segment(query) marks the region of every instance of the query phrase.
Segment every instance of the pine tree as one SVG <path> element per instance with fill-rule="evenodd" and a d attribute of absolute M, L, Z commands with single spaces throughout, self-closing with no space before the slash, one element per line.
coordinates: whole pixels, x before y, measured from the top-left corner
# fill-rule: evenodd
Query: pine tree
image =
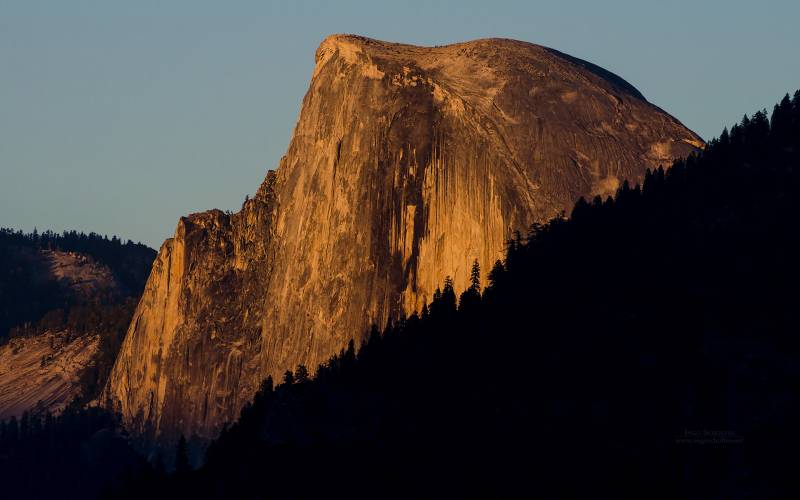
<path fill-rule="evenodd" d="M 294 376 L 295 383 L 301 383 L 309 381 L 309 374 L 307 368 L 302 364 L 297 366 Z"/>
<path fill-rule="evenodd" d="M 792 123 L 792 104 L 788 92 L 779 103 L 775 105 L 770 122 L 770 128 L 772 132 L 772 142 L 782 148 L 791 145 Z"/>
<path fill-rule="evenodd" d="M 502 282 L 502 277 L 505 272 L 505 269 L 502 262 L 499 260 L 497 260 L 494 265 L 488 276 L 489 282 L 489 287 L 496 287 L 501 280 Z"/>
<path fill-rule="evenodd" d="M 440 300 L 443 311 L 448 313 L 456 310 L 456 297 L 452 278 L 450 276 L 446 276 L 444 282 L 444 286 L 442 291 Z"/>
<path fill-rule="evenodd" d="M 445 277 L 444 281 L 444 285 L 443 287 L 444 289 L 443 294 L 448 288 L 452 289 L 453 287 L 453 281 L 452 279 L 449 275 Z"/>
<path fill-rule="evenodd" d="M 469 277 L 470 285 L 461 295 L 459 299 L 459 309 L 466 311 L 476 311 L 480 305 L 481 299 L 480 268 L 477 259 L 474 259 Z"/>
<path fill-rule="evenodd" d="M 470 276 L 470 284 L 471 282 L 470 290 L 480 294 L 481 287 L 480 280 L 480 269 L 479 264 L 477 259 L 475 259 L 472 265 Z"/>
<path fill-rule="evenodd" d="M 353 339 L 350 339 L 348 343 L 347 347 L 343 354 L 342 361 L 343 366 L 347 367 L 351 367 L 355 362 L 356 358 L 355 349 L 355 344 Z"/>
<path fill-rule="evenodd" d="M 260 392 L 264 395 L 270 394 L 273 392 L 273 388 L 274 384 L 273 381 L 272 376 L 267 376 L 267 377 L 262 383 L 260 388 Z"/>

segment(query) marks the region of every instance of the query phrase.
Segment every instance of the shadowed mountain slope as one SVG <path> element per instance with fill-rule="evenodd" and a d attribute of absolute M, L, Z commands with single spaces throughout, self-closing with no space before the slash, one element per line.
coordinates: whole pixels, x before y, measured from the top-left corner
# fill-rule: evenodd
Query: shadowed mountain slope
<path fill-rule="evenodd" d="M 0 420 L 29 413 L 58 412 L 77 397 L 84 403 L 97 397 L 107 379 L 156 252 L 142 244 L 124 243 L 116 237 L 108 238 L 94 233 L 86 234 L 73 231 L 57 234 L 50 231 L 26 233 L 0 227 Z"/>

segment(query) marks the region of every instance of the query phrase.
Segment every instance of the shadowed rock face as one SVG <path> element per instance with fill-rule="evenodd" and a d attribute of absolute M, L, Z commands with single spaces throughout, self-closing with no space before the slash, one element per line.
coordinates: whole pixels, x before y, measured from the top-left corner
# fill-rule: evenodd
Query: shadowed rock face
<path fill-rule="evenodd" d="M 510 233 L 569 210 L 579 196 L 612 195 L 624 178 L 639 182 L 647 168 L 664 166 L 702 146 L 702 140 L 672 117 L 647 102 L 630 84 L 601 68 L 550 49 L 514 40 L 491 39 L 433 48 L 387 43 L 356 36 L 334 35 L 323 41 L 316 53 L 316 65 L 287 154 L 239 213 L 228 215 L 216 210 L 182 218 L 174 237 L 163 244 L 105 392 L 118 404 L 131 430 L 170 440 L 179 432 L 212 437 L 224 422 L 234 419 L 266 375 L 277 376 L 301 363 L 312 369 L 352 339 L 361 340 L 368 326 L 419 309 L 447 274 L 454 278 L 456 290 L 464 289 L 472 260 L 477 258 L 484 272 L 500 257 Z"/>

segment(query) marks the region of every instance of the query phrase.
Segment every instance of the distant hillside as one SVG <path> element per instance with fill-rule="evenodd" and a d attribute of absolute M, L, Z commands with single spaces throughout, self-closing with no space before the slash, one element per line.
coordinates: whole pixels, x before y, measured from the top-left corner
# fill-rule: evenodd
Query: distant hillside
<path fill-rule="evenodd" d="M 116 498 L 314 498 L 345 495 L 349 498 L 783 498 L 796 478 L 800 383 L 797 292 L 800 274 L 800 92 L 777 105 L 770 119 L 761 111 L 725 132 L 700 154 L 647 174 L 642 187 L 623 184 L 614 198 L 577 202 L 570 219 L 555 219 L 509 241 L 504 262 L 498 262 L 488 275 L 488 287 L 481 293 L 480 268 L 467 277 L 472 284 L 458 301 L 449 277 L 429 308 L 374 331 L 360 350 L 353 345 L 321 366 L 312 378 L 305 366 L 286 373 L 277 389 L 268 378 L 253 401 L 209 449 L 205 466 L 194 472 L 188 464 L 185 442 L 180 443 L 173 477 L 146 470 L 136 482 L 119 486 Z"/>
<path fill-rule="evenodd" d="M 107 293 L 111 288 L 119 296 L 137 297 L 141 294 L 156 252 L 145 245 L 128 240 L 125 244 L 115 236 L 110 238 L 93 233 L 87 234 L 71 231 L 58 234 L 49 231 L 28 233 L 0 227 L 0 340 L 7 336 L 10 328 L 39 320 L 47 311 L 73 303 L 107 301 L 107 294 L 75 294 L 61 283 L 63 276 L 59 276 L 57 259 L 81 260 L 73 263 L 73 269 L 90 260 L 106 267 L 117 284 L 103 287 Z M 76 281 L 90 281 L 90 277 L 78 278 Z M 69 254 L 78 254 L 70 259 Z"/>
<path fill-rule="evenodd" d="M 156 252 L 144 245 L 91 233 L 65 232 L 59 235 L 49 231 L 39 234 L 0 228 L 0 392 L 0 418 L 19 416 L 25 411 L 58 411 L 77 396 L 85 401 L 95 397 L 105 380 L 118 351 L 133 310 L 144 285 Z"/>

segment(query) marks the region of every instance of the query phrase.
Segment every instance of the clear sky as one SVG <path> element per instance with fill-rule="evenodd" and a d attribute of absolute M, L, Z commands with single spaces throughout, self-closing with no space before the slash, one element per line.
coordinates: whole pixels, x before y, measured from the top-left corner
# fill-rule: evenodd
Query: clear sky
<path fill-rule="evenodd" d="M 0 0 L 0 225 L 26 229 L 77 229 L 139 240 L 157 248 L 171 234 L 180 215 L 212 208 L 237 210 L 246 194 L 252 194 L 286 150 L 313 67 L 315 48 L 328 33 L 355 33 L 385 40 L 427 45 L 438 45 L 484 37 L 508 37 L 546 45 L 597 64 L 624 77 L 648 98 L 707 139 L 746 113 L 772 105 L 788 91 L 800 88 L 800 4 L 799 0 L 723 1 L 539 1 L 463 0 L 451 2 L 355 1 L 306 2 L 230 1 L 72 1 Z"/>

